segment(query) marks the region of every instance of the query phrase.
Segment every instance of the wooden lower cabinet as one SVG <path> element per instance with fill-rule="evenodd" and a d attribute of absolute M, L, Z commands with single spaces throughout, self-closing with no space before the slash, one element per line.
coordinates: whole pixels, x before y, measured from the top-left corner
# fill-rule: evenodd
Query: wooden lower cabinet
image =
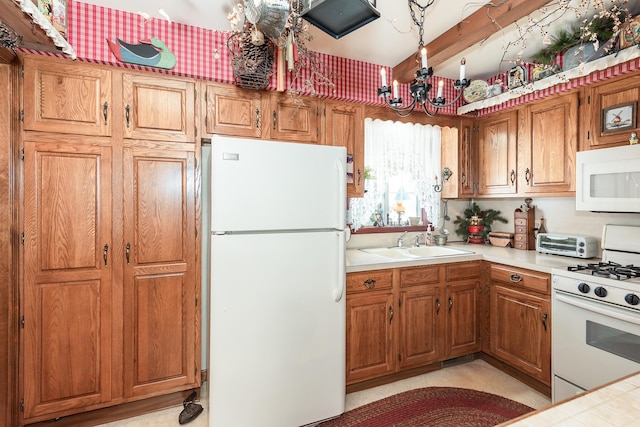
<path fill-rule="evenodd" d="M 394 372 L 395 368 L 394 347 L 393 339 L 394 333 L 393 314 L 394 298 L 392 292 L 377 292 L 347 299 L 347 383 L 353 383 L 385 375 Z"/>
<path fill-rule="evenodd" d="M 124 396 L 149 396 L 178 390 L 197 384 L 198 364 L 199 357 L 196 353 L 196 307 L 197 294 L 195 274 L 195 249 L 193 231 L 195 227 L 195 197 L 193 185 L 195 178 L 194 151 L 135 147 L 125 147 L 125 226 L 122 247 L 125 253 L 124 284 Z"/>
<path fill-rule="evenodd" d="M 75 145 L 59 143 L 66 138 L 59 136 L 28 138 L 24 145 L 24 188 L 25 198 L 24 221 L 24 280 L 22 292 L 21 340 L 23 419 L 52 418 L 52 414 L 72 412 L 84 407 L 102 404 L 111 400 L 113 309 L 113 290 L 112 273 L 114 268 L 111 205 L 111 149 L 107 138 L 102 145 L 89 143 L 88 138 L 77 140 Z"/>
<path fill-rule="evenodd" d="M 480 261 L 380 270 L 347 274 L 347 385 L 381 377 L 410 369 L 422 367 L 444 360 L 470 354 L 480 349 L 478 297 L 479 287 Z"/>
<path fill-rule="evenodd" d="M 446 317 L 447 321 L 446 334 L 446 350 L 445 354 L 447 359 L 454 358 L 473 353 L 481 349 L 479 312 L 479 279 L 448 285 L 446 288 L 446 306 L 447 313 Z"/>
<path fill-rule="evenodd" d="M 550 298 L 548 290 L 542 291 L 545 279 L 548 287 L 549 277 L 533 271 L 530 276 L 528 270 L 516 269 L 507 266 L 491 265 L 492 269 L 490 283 L 490 351 L 492 355 L 533 378 L 549 386 L 551 382 L 551 323 Z M 511 272 L 508 282 L 499 278 L 507 272 Z"/>

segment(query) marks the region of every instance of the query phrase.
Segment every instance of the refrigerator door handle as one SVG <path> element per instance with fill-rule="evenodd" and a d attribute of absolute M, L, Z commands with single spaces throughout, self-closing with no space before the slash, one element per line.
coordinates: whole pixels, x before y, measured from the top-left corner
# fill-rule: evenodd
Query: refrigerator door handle
<path fill-rule="evenodd" d="M 337 220 L 337 224 L 342 225 L 338 228 L 342 229 L 346 221 L 346 205 L 347 201 L 346 196 L 346 174 L 345 163 L 340 161 L 336 162 L 339 181 L 343 184 L 339 186 L 338 196 L 338 202 L 337 206 L 341 206 L 342 208 L 337 210 L 338 216 Z"/>
<path fill-rule="evenodd" d="M 339 302 L 343 297 L 345 291 L 346 283 L 346 266 L 345 261 L 343 257 L 338 264 L 337 275 L 338 273 L 336 288 L 333 295 L 335 302 Z M 336 232 L 338 251 L 339 254 L 344 254 L 346 249 L 345 232 Z"/>

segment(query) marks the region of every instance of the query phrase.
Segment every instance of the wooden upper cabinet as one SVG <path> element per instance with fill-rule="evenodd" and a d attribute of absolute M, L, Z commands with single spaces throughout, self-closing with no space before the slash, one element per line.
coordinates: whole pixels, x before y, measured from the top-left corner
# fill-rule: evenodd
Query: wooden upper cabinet
<path fill-rule="evenodd" d="M 24 129 L 29 130 L 86 135 L 111 136 L 113 112 L 111 89 L 111 72 L 104 68 L 67 61 L 27 56 L 24 60 L 24 80 L 23 84 L 24 104 Z"/>
<path fill-rule="evenodd" d="M 136 146 L 124 148 L 124 237 L 121 250 L 124 254 L 124 392 L 126 397 L 164 393 L 198 386 L 199 376 L 197 346 L 196 298 L 198 294 L 196 275 L 195 172 L 194 152 L 165 150 Z"/>
<path fill-rule="evenodd" d="M 254 138 L 261 138 L 265 135 L 263 131 L 264 121 L 263 112 L 269 108 L 262 108 L 263 97 L 269 96 L 261 91 L 242 89 L 232 85 L 207 82 L 202 82 L 200 91 L 204 93 L 202 108 L 204 119 L 203 134 L 210 136 L 214 134 Z"/>
<path fill-rule="evenodd" d="M 269 138 L 273 140 L 289 141 L 294 142 L 319 143 L 318 127 L 319 117 L 319 101 L 314 98 L 309 98 L 293 97 L 288 94 L 283 94 L 275 93 L 271 95 L 271 116 L 266 118 L 269 124 L 270 132 Z"/>
<path fill-rule="evenodd" d="M 489 117 L 480 121 L 479 160 L 479 195 L 492 195 L 496 194 L 503 195 L 516 194 L 517 190 L 516 152 L 517 148 L 517 112 L 513 111 Z"/>
<path fill-rule="evenodd" d="M 521 194 L 550 193 L 570 192 L 575 191 L 575 161 L 578 132 L 578 93 L 567 94 L 527 106 L 519 111 L 518 144 L 519 169 L 518 174 L 519 189 Z"/>
<path fill-rule="evenodd" d="M 442 173 L 447 169 L 451 172 L 451 176 L 447 181 L 440 182 L 442 189 L 441 197 L 445 199 L 456 198 L 463 198 L 475 196 L 477 189 L 477 132 L 471 121 L 461 123 L 460 129 L 456 128 L 443 128 L 442 139 L 441 161 Z M 437 178 L 440 179 L 442 175 Z"/>
<path fill-rule="evenodd" d="M 637 104 L 640 99 L 640 75 L 636 75 L 606 82 L 586 88 L 586 105 L 584 113 L 587 125 L 582 137 L 583 141 L 582 149 L 590 149 L 624 145 L 628 145 L 630 136 L 632 132 L 640 133 L 640 109 Z M 632 113 L 636 116 L 632 118 L 635 126 L 626 128 L 621 131 L 610 130 L 606 131 L 603 122 L 603 110 L 631 103 L 636 103 Z"/>
<path fill-rule="evenodd" d="M 349 104 L 341 102 L 326 101 L 325 106 L 325 126 L 324 143 L 327 145 L 347 147 L 347 197 L 364 197 L 364 109 L 363 105 Z"/>
<path fill-rule="evenodd" d="M 36 140 L 27 140 L 24 144 L 24 279 L 20 297 L 24 305 L 24 324 L 20 351 L 24 406 L 21 416 L 25 424 L 77 412 L 84 407 L 102 404 L 112 399 L 112 286 L 113 257 L 112 228 L 111 147 L 92 144 L 90 138 L 80 139 L 76 137 L 73 144 L 65 144 L 62 137 L 45 139 L 41 136 Z"/>
<path fill-rule="evenodd" d="M 195 84 L 193 80 L 168 77 L 156 77 L 145 74 L 123 73 L 122 78 L 123 91 L 122 120 L 125 138 L 157 140 L 175 142 L 195 142 Z"/>

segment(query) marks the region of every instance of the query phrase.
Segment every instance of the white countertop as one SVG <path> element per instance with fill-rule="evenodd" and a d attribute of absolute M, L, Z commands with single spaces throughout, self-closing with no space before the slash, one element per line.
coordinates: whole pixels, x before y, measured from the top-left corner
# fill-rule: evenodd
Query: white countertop
<path fill-rule="evenodd" d="M 640 425 L 640 372 L 607 385 L 594 389 L 572 398 L 528 414 L 511 421 L 499 425 L 501 426 L 522 427 L 619 427 L 636 426 Z"/>
<path fill-rule="evenodd" d="M 413 266 L 477 260 L 485 260 L 546 273 L 551 273 L 552 268 L 565 268 L 571 265 L 582 264 L 594 261 L 577 258 L 554 255 L 541 254 L 533 250 L 521 250 L 510 248 L 505 248 L 488 245 L 469 244 L 452 242 L 444 246 L 472 252 L 467 255 L 448 256 L 402 261 L 396 260 L 367 253 L 358 249 L 346 249 L 346 272 L 354 272 Z"/>

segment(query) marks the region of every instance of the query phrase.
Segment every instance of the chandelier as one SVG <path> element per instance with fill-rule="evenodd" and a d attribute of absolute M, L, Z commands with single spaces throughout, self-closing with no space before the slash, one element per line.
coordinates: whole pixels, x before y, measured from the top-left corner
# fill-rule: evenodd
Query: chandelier
<path fill-rule="evenodd" d="M 416 71 L 414 80 L 409 84 L 409 93 L 412 99 L 408 105 L 402 105 L 403 101 L 399 96 L 398 81 L 394 80 L 391 87 L 387 85 L 386 71 L 383 67 L 380 71 L 381 81 L 381 87 L 377 89 L 378 96 L 383 97 L 387 105 L 394 110 L 401 116 L 405 117 L 412 113 L 419 104 L 428 116 L 435 116 L 441 108 L 451 106 L 459 100 L 465 88 L 469 86 L 470 82 L 465 76 L 465 58 L 461 60 L 459 80 L 454 81 L 453 86 L 457 91 L 455 99 L 447 103 L 446 99 L 443 95 L 444 80 L 439 80 L 436 97 L 431 98 L 430 94 L 433 87 L 429 81 L 433 75 L 433 67 L 428 67 L 427 56 L 427 51 L 423 44 L 424 18 L 426 9 L 433 4 L 435 0 L 428 0 L 425 6 L 420 5 L 417 0 L 408 0 L 410 12 L 413 21 L 419 30 L 419 43 L 418 48 L 420 52 L 420 66 Z M 420 12 L 420 19 L 416 17 L 415 8 Z"/>

